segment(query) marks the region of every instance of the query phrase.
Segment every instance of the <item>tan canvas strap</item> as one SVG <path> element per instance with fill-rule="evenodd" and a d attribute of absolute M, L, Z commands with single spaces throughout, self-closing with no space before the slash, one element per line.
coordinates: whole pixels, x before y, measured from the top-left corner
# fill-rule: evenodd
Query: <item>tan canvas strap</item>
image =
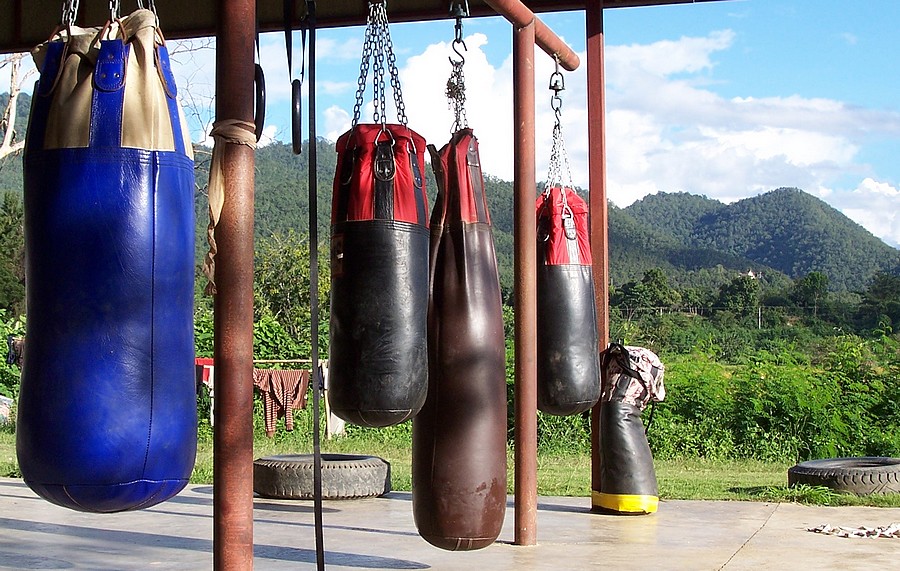
<path fill-rule="evenodd" d="M 214 234 L 215 228 L 219 221 L 226 197 L 225 192 L 225 181 L 223 168 L 224 150 L 227 144 L 246 145 L 254 150 L 256 146 L 255 123 L 233 119 L 216 121 L 210 134 L 214 140 L 214 147 L 210 169 L 208 189 L 208 202 L 209 222 L 207 233 L 209 248 L 203 264 L 203 270 L 208 279 L 208 283 L 205 290 L 208 295 L 216 294 L 215 277 L 215 263 L 214 259 L 217 253 L 217 247 Z"/>

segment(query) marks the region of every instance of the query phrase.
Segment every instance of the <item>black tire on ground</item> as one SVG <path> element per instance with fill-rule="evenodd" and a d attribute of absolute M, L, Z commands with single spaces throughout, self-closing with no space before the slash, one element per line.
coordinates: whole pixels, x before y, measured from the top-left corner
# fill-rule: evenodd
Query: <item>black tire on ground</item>
<path fill-rule="evenodd" d="M 380 496 L 391 491 L 390 472 L 390 464 L 381 458 L 373 456 L 341 454 L 322 454 L 322 499 L 350 499 Z M 285 499 L 314 499 L 314 467 L 313 454 L 300 454 L 298 455 L 279 455 L 261 458 L 254 461 L 253 480 L 254 491 L 262 497 Z"/>
<path fill-rule="evenodd" d="M 815 460 L 801 462 L 788 470 L 788 486 L 800 484 L 827 487 L 838 491 L 862 495 L 900 493 L 900 458 L 880 457 L 852 457 Z"/>

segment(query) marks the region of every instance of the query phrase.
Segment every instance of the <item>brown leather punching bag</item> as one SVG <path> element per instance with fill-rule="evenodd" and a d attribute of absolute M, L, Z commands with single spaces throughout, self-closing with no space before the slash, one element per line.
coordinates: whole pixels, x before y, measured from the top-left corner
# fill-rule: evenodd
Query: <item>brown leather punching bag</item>
<path fill-rule="evenodd" d="M 498 272 L 476 138 L 470 129 L 462 129 L 439 151 L 429 145 L 438 186 L 438 194 L 431 218 L 430 293 L 428 315 L 429 386 L 425 405 L 413 421 L 412 487 L 415 523 L 421 536 L 433 545 L 446 550 L 472 550 L 488 546 L 499 536 L 506 509 L 506 430 L 507 416 L 504 333 Z"/>

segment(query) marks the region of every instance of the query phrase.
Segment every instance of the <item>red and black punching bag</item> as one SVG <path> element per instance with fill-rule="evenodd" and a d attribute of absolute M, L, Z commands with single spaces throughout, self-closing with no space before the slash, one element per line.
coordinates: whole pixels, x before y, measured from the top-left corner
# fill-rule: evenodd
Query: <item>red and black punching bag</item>
<path fill-rule="evenodd" d="M 426 322 L 428 290 L 428 247 L 427 202 L 423 173 L 425 140 L 409 128 L 401 125 L 360 124 L 341 136 L 337 142 L 338 160 L 332 208 L 330 348 L 328 397 L 332 412 L 345 420 L 361 426 L 384 427 L 406 421 L 418 412 L 425 400 L 427 384 Z"/>
<path fill-rule="evenodd" d="M 415 522 L 421 536 L 435 546 L 450 550 L 480 549 L 494 542 L 501 531 L 506 506 L 506 429 L 507 417 L 504 332 L 499 277 L 476 139 L 469 128 L 456 132 L 449 143 L 439 151 L 429 146 L 439 191 L 431 218 L 431 258 L 428 327 L 429 384 L 426 404 L 413 421 L 412 485 Z"/>
<path fill-rule="evenodd" d="M 35 56 L 41 75 L 34 94 L 24 161 L 27 325 L 25 358 L 17 416 L 17 455 L 23 478 L 36 493 L 54 503 L 80 511 L 113 512 L 149 507 L 177 494 L 187 483 L 194 465 L 197 427 L 193 335 L 194 235 L 194 177 L 191 145 L 176 99 L 176 88 L 153 11 L 139 10 L 100 29 L 67 28 L 60 37 L 41 46 Z"/>
<path fill-rule="evenodd" d="M 551 186 L 536 201 L 537 233 L 537 368 L 538 408 L 543 412 L 555 415 L 573 415 L 590 409 L 600 398 L 600 378 L 597 324 L 589 237 L 587 204 L 568 186 Z"/>
<path fill-rule="evenodd" d="M 428 224 L 424 169 L 425 140 L 408 127 L 390 35 L 385 2 L 370 2 L 356 103 L 351 129 L 340 137 L 336 144 L 338 159 L 333 190 L 331 244 L 331 284 L 329 384 L 327 395 L 332 412 L 346 421 L 367 427 L 387 427 L 412 418 L 424 403 L 427 390 L 426 324 L 428 291 Z M 373 70 L 375 123 L 359 124 L 369 65 L 374 60 Z M 385 61 L 388 68 L 399 124 L 385 123 Z"/>

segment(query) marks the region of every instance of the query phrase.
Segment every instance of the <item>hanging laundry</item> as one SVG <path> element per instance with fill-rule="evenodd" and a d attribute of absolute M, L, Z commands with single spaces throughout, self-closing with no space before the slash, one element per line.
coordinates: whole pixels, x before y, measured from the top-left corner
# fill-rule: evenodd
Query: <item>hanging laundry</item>
<path fill-rule="evenodd" d="M 267 437 L 273 437 L 275 433 L 278 419 L 285 417 L 285 428 L 288 432 L 293 430 L 293 410 L 306 408 L 310 375 L 308 370 L 285 370 L 253 369 L 253 376 L 254 384 L 259 390 L 263 401 L 265 433 Z"/>
<path fill-rule="evenodd" d="M 197 357 L 195 361 L 197 389 L 199 390 L 201 385 L 205 385 L 211 392 L 214 387 L 214 359 L 212 358 Z"/>
<path fill-rule="evenodd" d="M 24 361 L 25 345 L 25 341 L 23 337 L 16 337 L 12 335 L 7 336 L 8 351 L 6 361 L 7 365 L 14 365 L 20 369 L 21 369 Z"/>

